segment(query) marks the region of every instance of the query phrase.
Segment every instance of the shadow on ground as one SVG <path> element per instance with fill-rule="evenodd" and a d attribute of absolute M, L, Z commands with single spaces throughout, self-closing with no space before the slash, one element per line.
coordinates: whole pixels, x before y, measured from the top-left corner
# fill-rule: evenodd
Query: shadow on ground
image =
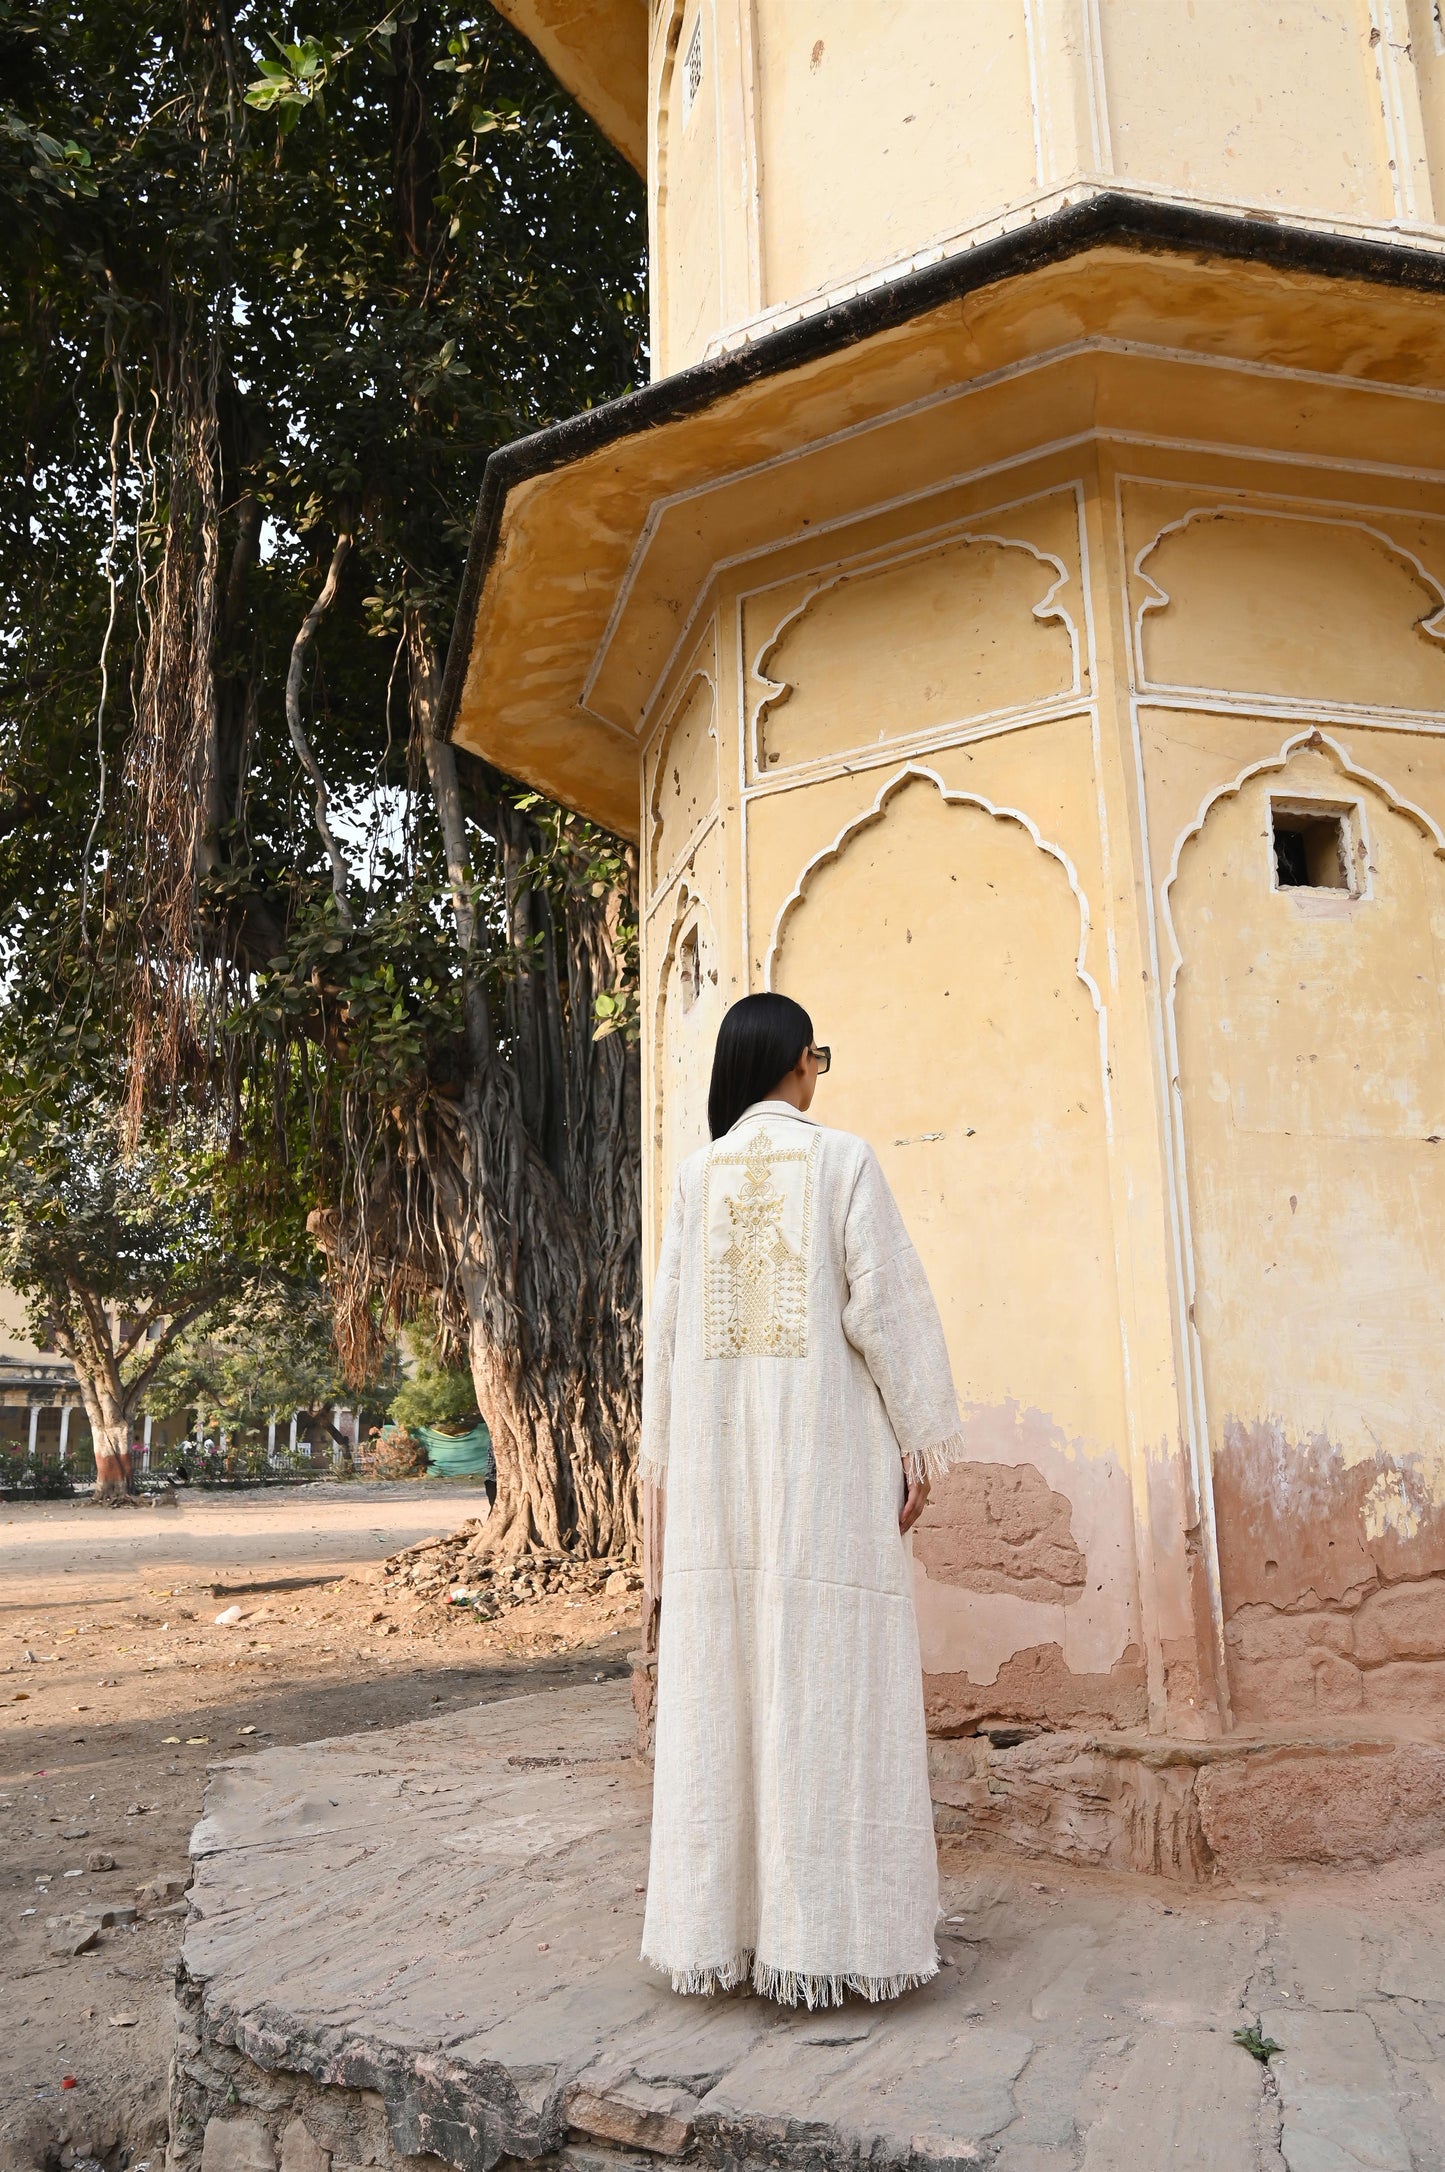
<path fill-rule="evenodd" d="M 264 1743 L 292 1743 L 405 1724 L 410 1720 L 437 1716 L 438 1708 L 486 1702 L 543 1689 L 627 1677 L 630 1662 L 612 1638 L 604 1645 L 557 1654 L 482 1663 L 456 1662 L 413 1670 L 398 1663 L 395 1678 L 322 1682 L 226 1696 L 224 1731 L 217 1732 L 216 1699 L 160 1705 L 144 1722 L 116 1721 L 86 1728 L 82 1718 L 27 1730 L 6 1756 L 11 1777 L 59 1774 L 67 1765 L 87 1765 L 104 1758 L 167 1755 L 172 1761 L 194 1761 L 199 1779 L 218 1754 L 241 1754 Z M 164 1742 L 167 1735 L 179 1736 L 180 1746 Z"/>

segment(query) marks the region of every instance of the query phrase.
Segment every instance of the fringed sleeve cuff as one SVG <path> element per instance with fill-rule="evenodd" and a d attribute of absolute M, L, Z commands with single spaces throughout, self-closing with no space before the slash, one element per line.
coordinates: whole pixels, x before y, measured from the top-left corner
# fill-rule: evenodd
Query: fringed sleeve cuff
<path fill-rule="evenodd" d="M 639 1461 L 638 1468 L 639 1482 L 660 1488 L 665 1485 L 667 1454 L 660 1455 L 644 1451 Z"/>
<path fill-rule="evenodd" d="M 965 1459 L 965 1445 L 962 1432 L 956 1430 L 944 1438 L 926 1447 L 903 1453 L 903 1462 L 910 1479 L 914 1481 L 941 1479 L 953 1465 Z"/>

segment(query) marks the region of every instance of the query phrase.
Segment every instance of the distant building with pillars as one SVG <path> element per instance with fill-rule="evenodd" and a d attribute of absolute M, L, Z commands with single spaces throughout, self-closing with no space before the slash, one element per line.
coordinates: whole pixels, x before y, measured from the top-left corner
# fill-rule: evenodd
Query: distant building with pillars
<path fill-rule="evenodd" d="M 69 1452 L 82 1436 L 87 1443 L 89 1436 L 72 1365 L 56 1351 L 42 1351 L 29 1336 L 24 1304 L 15 1291 L 0 1286 L 0 1437 L 25 1449 L 29 1455 Z M 79 1427 L 75 1443 L 70 1437 L 78 1416 Z"/>
<path fill-rule="evenodd" d="M 92 1450 L 91 1433 L 72 1363 L 58 1351 L 39 1348 L 30 1336 L 24 1300 L 12 1289 L 0 1285 L 0 1447 L 19 1447 L 31 1459 L 79 1461 L 88 1468 Z M 135 1420 L 135 1439 L 150 1453 L 185 1435 L 185 1415 L 166 1421 L 154 1421 L 144 1412 Z"/>
<path fill-rule="evenodd" d="M 1374 1725 L 1381 1742 L 1434 1728 L 1445 1709 L 1445 34 L 1431 0 L 894 0 L 498 0 L 649 184 L 654 382 L 499 453 L 488 466 L 445 694 L 457 741 L 638 842 L 642 872 L 647 1254 L 654 1253 L 677 1160 L 701 1141 L 711 1040 L 729 1000 L 771 986 L 803 999 L 835 1054 L 816 1112 L 875 1142 L 941 1296 L 972 1454 L 938 1491 L 916 1538 L 919 1614 L 941 1796 L 965 1822 L 990 1815 L 975 1728 L 1053 1738 L 1143 1734 L 1245 1745 Z M 1388 1788 L 1388 1752 L 1340 1785 Z"/>

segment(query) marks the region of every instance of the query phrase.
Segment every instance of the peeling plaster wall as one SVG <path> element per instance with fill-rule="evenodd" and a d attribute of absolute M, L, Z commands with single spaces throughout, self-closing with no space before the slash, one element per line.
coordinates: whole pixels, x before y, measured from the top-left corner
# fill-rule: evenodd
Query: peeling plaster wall
<path fill-rule="evenodd" d="M 1406 0 L 1410 45 L 1420 102 L 1422 134 L 1434 201 L 1445 206 L 1445 24 L 1434 0 Z"/>
<path fill-rule="evenodd" d="M 1141 736 L 1170 964 L 1169 1015 L 1202 1426 L 1211 1465 L 1229 1679 L 1236 1717 L 1256 1722 L 1354 1711 L 1427 1714 L 1445 1709 L 1445 848 L 1445 632 L 1445 527 L 1410 513 L 1252 501 L 1226 507 L 1129 485 L 1121 496 L 1133 563 L 1139 676 L 1148 686 L 1217 687 L 1216 706 L 1142 709 Z M 1273 850 L 1273 808 L 1338 815 L 1348 839 L 1350 889 L 1279 886 Z M 1422 712 L 1413 729 L 1384 730 L 1391 709 Z"/>
<path fill-rule="evenodd" d="M 971 1460 L 940 1487 L 915 1532 L 915 1578 L 930 1724 L 940 1734 L 987 1717 L 1031 1717 L 1064 1725 L 1083 1718 L 1137 1725 L 1144 1717 L 1144 1670 L 1137 1638 L 1128 1476 L 1121 1457 L 1070 1442 L 1040 1412 L 1006 1405 L 967 1408 L 964 1427 Z M 1042 1590 L 1042 1569 L 1052 1569 L 1055 1591 Z"/>
<path fill-rule="evenodd" d="M 1057 1602 L 1040 1600 L 1025 1561 L 1016 1563 L 1016 1588 L 983 1595 L 929 1569 L 929 1532 L 920 1537 L 920 1617 L 926 1673 L 990 1684 L 1009 1655 L 1025 1647 L 1056 1646 L 1073 1673 L 1106 1674 L 1131 1640 L 1133 1587 L 1128 1486 L 1119 1451 L 1124 1422 L 1108 1190 L 1106 1088 L 1093 990 L 1078 973 L 1082 907 L 1068 867 L 1016 816 L 979 797 L 950 798 L 930 776 L 904 774 L 874 811 L 878 782 L 840 842 L 808 872 L 779 932 L 770 982 L 806 1003 L 835 1054 L 821 1107 L 828 1120 L 873 1138 L 937 1292 L 979 1463 L 1020 1466 L 1071 1508 L 1085 1573 Z M 984 792 L 990 765 L 984 753 L 973 761 L 974 789 Z M 866 993 L 858 989 L 858 961 L 867 956 L 871 971 Z M 1040 770 L 1052 751 L 1042 735 L 1033 747 Z M 1000 1584 L 1011 1583 L 1009 1557 L 997 1554 Z"/>
<path fill-rule="evenodd" d="M 1030 194 L 1036 184 L 1029 41 L 1024 0 L 993 0 L 962 18 L 954 0 L 882 0 L 884 4 L 800 7 L 797 0 L 754 0 L 764 286 L 769 300 L 798 296 L 855 275 L 862 266 L 905 256 L 927 237 L 956 228 L 961 205 L 982 211 Z"/>
<path fill-rule="evenodd" d="M 1114 172 L 1213 199 L 1245 198 L 1351 220 L 1387 220 L 1396 209 L 1388 163 L 1392 152 L 1371 31 L 1373 11 L 1361 0 L 1275 0 L 1265 9 L 1255 0 L 1173 0 L 1102 0 L 1103 71 Z"/>
<path fill-rule="evenodd" d="M 648 845 L 650 876 L 655 885 L 678 860 L 701 825 L 717 810 L 718 786 L 715 688 L 703 664 L 687 680 L 682 694 L 664 726 L 654 760 L 654 775 L 649 801 Z"/>
<path fill-rule="evenodd" d="M 666 0 L 654 17 L 652 156 L 649 161 L 652 199 L 653 261 L 667 266 L 666 274 L 653 284 L 654 348 L 668 355 L 671 368 L 701 352 L 723 312 L 719 193 L 722 150 L 719 139 L 717 11 L 710 0 Z M 706 83 L 706 95 L 687 97 L 687 58 L 695 43 Z"/>
<path fill-rule="evenodd" d="M 1331 1616 L 1311 1627 L 1311 1653 L 1298 1620 L 1282 1640 L 1258 1630 L 1256 1613 L 1357 1605 L 1382 1579 L 1445 1568 L 1445 1418 L 1440 1397 L 1445 1295 L 1445 1015 L 1441 984 L 1445 859 L 1421 826 L 1323 752 L 1306 747 L 1217 805 L 1182 856 L 1172 903 L 1182 962 L 1178 988 L 1179 1046 L 1197 1270 L 1195 1306 L 1214 1444 L 1214 1483 L 1233 1678 L 1243 1714 L 1399 1704 L 1398 1676 L 1381 1681 L 1328 1654 L 1353 1650 L 1348 1623 Z M 1348 901 L 1328 891 L 1281 892 L 1271 885 L 1270 799 L 1286 793 L 1295 803 L 1358 806 L 1369 893 Z M 1437 1680 L 1417 1687 L 1445 1707 L 1445 1636 L 1436 1637 Z"/>
<path fill-rule="evenodd" d="M 693 867 L 671 896 L 672 917 L 658 980 L 654 1010 L 653 1048 L 656 1071 L 653 1099 L 656 1184 L 654 1194 L 654 1241 L 659 1244 L 678 1167 L 707 1140 L 706 1107 L 713 1049 L 724 1008 L 719 985 L 719 949 L 716 929 L 705 896 L 718 885 L 707 880 L 715 856 L 705 840 Z"/>

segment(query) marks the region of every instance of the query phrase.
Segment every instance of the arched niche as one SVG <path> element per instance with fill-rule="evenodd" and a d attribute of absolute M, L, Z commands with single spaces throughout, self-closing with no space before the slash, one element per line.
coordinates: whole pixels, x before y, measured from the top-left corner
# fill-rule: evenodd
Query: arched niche
<path fill-rule="evenodd" d="M 1359 1665 L 1350 1609 L 1376 1580 L 1439 1575 L 1445 1560 L 1445 1004 L 1440 973 L 1445 924 L 1445 857 L 1433 825 L 1324 735 L 1305 732 L 1211 799 L 1180 846 L 1165 902 L 1176 962 L 1170 1007 L 1178 1117 L 1184 1152 L 1192 1318 L 1200 1362 L 1235 1709 L 1243 1718 L 1445 1701 L 1445 1663 L 1435 1686 Z M 1339 824 L 1348 880 L 1339 881 L 1331 855 L 1316 855 L 1313 882 L 1281 881 L 1280 826 Z"/>
<path fill-rule="evenodd" d="M 1445 711 L 1445 591 L 1412 553 L 1364 521 L 1243 506 L 1211 506 L 1194 510 L 1162 529 L 1138 555 L 1135 568 L 1147 588 L 1136 613 L 1140 669 L 1145 684 L 1197 687 L 1373 708 Z"/>
<path fill-rule="evenodd" d="M 695 831 L 717 803 L 718 783 L 715 691 L 710 675 L 700 671 L 685 685 L 660 736 L 649 802 L 649 876 L 652 887 L 664 878 Z"/>
<path fill-rule="evenodd" d="M 657 981 L 653 1046 L 653 1108 L 654 1244 L 660 1242 L 676 1173 L 683 1159 L 707 1142 L 706 1100 L 714 1045 L 723 1010 L 715 926 L 704 899 L 685 881 L 678 889 Z"/>
<path fill-rule="evenodd" d="M 1069 578 L 1063 561 L 1028 542 L 970 533 L 885 565 L 846 570 L 815 587 L 763 633 L 752 666 L 758 697 L 753 734 L 755 770 L 767 774 L 999 710 L 1030 706 L 1071 692 L 1078 684 L 1077 630 L 1058 596 Z M 749 608 L 750 636 L 763 624 L 761 603 Z"/>
<path fill-rule="evenodd" d="M 861 1132 L 876 1146 L 931 1275 L 945 1320 L 960 1392 L 971 1405 L 1041 1410 L 1071 1438 L 1121 1445 L 1123 1409 L 1108 1170 L 1107 1083 L 1097 991 L 1083 966 L 1088 913 L 1071 864 L 1020 814 L 945 789 L 931 773 L 910 768 L 885 787 L 874 807 L 803 872 L 779 920 L 767 981 L 805 1004 L 834 1059 L 814 1106 L 822 1121 Z M 1015 1440 L 1014 1420 L 999 1419 L 999 1441 Z M 989 1454 L 988 1425 L 979 1426 L 979 1456 Z"/>

